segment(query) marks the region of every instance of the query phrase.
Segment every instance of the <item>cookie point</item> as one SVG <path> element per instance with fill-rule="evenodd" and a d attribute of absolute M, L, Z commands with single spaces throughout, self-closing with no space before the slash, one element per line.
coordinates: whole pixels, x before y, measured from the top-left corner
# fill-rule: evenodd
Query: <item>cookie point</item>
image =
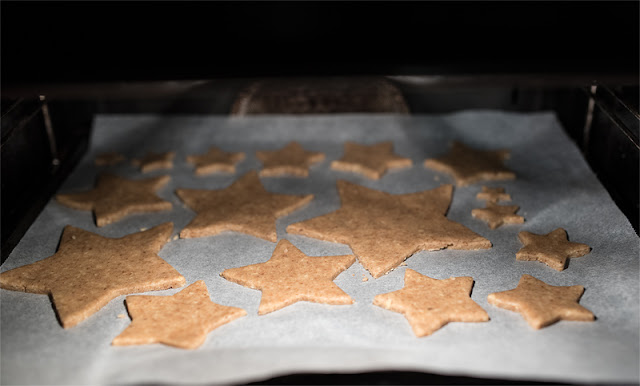
<path fill-rule="evenodd" d="M 100 217 L 101 218 L 96 218 L 96 226 L 98 227 L 102 227 L 107 225 L 111 223 L 112 221 L 108 219 Z"/>

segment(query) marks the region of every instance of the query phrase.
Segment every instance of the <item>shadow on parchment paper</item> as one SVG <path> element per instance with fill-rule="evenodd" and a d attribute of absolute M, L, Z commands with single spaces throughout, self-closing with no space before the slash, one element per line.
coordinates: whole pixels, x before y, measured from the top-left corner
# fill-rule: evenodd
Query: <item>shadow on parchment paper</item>
<path fill-rule="evenodd" d="M 267 380 L 249 383 L 247 385 L 275 385 L 279 384 L 286 385 L 337 385 L 341 384 L 372 385 L 442 385 L 465 384 L 496 385 L 560 385 L 564 383 L 515 380 L 481 378 L 458 376 L 449 376 L 419 372 L 397 371 L 381 371 L 379 372 L 373 372 L 349 374 L 294 374 L 276 377 Z"/>

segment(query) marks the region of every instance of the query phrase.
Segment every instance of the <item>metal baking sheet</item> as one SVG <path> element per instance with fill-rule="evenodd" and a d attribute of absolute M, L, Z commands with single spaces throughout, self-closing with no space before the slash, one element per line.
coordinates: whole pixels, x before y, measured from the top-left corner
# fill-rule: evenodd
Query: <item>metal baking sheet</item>
<path fill-rule="evenodd" d="M 408 370 L 481 377 L 574 382 L 639 382 L 639 239 L 551 112 L 523 114 L 494 111 L 468 111 L 430 116 L 367 115 L 226 117 L 209 116 L 97 115 L 89 152 L 59 192 L 90 190 L 99 172 L 108 170 L 132 178 L 161 175 L 163 170 L 143 175 L 128 162 L 112 167 L 95 167 L 92 159 L 101 152 L 119 151 L 129 159 L 142 156 L 148 151 L 177 151 L 170 184 L 158 194 L 175 204 L 172 211 L 134 216 L 102 228 L 95 227 L 92 215 L 50 201 L 2 267 L 2 272 L 54 255 L 63 227 L 69 224 L 109 237 L 118 237 L 171 220 L 176 235 L 195 215 L 174 194 L 176 188 L 222 189 L 248 171 L 262 167 L 254 155 L 257 150 L 277 149 L 294 139 L 307 149 L 326 152 L 326 160 L 312 167 L 309 178 L 262 178 L 269 191 L 294 194 L 314 193 L 311 204 L 277 221 L 278 236 L 289 240 L 309 256 L 350 254 L 348 246 L 285 233 L 286 225 L 333 211 L 340 206 L 335 181 L 342 179 L 395 194 L 415 192 L 452 182 L 448 176 L 425 169 L 421 161 L 444 153 L 453 139 L 481 149 L 509 148 L 513 156 L 505 164 L 517 173 L 517 180 L 485 184 L 505 187 L 527 221 L 492 230 L 469 214 L 484 203 L 474 199 L 482 184 L 455 189 L 448 216 L 492 241 L 493 249 L 476 251 L 445 250 L 417 253 L 406 261 L 409 267 L 436 279 L 471 275 L 475 281 L 472 298 L 491 315 L 488 323 L 451 323 L 429 337 L 416 338 L 402 315 L 371 305 L 374 295 L 402 288 L 405 266 L 375 280 L 357 262 L 334 281 L 356 301 L 352 306 L 333 306 L 302 302 L 264 316 L 257 316 L 260 292 L 227 281 L 218 275 L 222 270 L 268 260 L 276 243 L 233 232 L 211 237 L 173 240 L 158 253 L 185 276 L 188 284 L 203 278 L 215 303 L 245 308 L 249 315 L 213 331 L 199 350 L 187 351 L 161 345 L 114 347 L 109 344 L 129 323 L 122 295 L 77 326 L 66 331 L 60 327 L 48 296 L 1 290 L 1 380 L 2 384 L 90 384 L 178 382 L 219 383 L 248 382 L 291 373 Z M 562 322 L 535 332 L 519 314 L 488 305 L 487 294 L 513 288 L 525 272 L 554 285 L 583 285 L 586 289 L 580 303 L 596 314 L 596 322 Z M 396 152 L 413 160 L 413 168 L 391 172 L 376 182 L 354 174 L 329 170 L 329 162 L 340 157 L 346 140 L 368 143 L 393 140 Z M 521 246 L 516 234 L 522 230 L 544 234 L 560 226 L 567 230 L 570 240 L 590 244 L 592 253 L 570 261 L 567 270 L 558 272 L 539 262 L 517 262 L 514 255 Z M 205 152 L 212 144 L 225 150 L 247 152 L 235 175 L 194 176 L 192 166 L 184 162 L 187 155 Z M 170 295 L 179 288 L 150 294 Z"/>

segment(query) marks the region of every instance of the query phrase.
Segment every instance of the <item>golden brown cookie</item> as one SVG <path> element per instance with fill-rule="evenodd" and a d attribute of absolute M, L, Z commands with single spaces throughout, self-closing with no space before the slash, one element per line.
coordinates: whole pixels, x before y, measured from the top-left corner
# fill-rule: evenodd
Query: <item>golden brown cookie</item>
<path fill-rule="evenodd" d="M 509 158 L 510 154 L 509 150 L 500 150 L 488 151 L 476 150 L 456 141 L 453 144 L 448 154 L 438 158 L 428 159 L 424 161 L 424 166 L 430 169 L 450 174 L 453 176 L 458 186 L 464 186 L 481 181 L 496 180 L 508 180 L 515 179 L 515 174 L 504 166 L 502 162 Z"/>
<path fill-rule="evenodd" d="M 11 290 L 50 295 L 61 324 L 65 328 L 73 327 L 97 311 L 118 296 L 132 293 L 180 287 L 186 283 L 184 277 L 157 255 L 173 231 L 173 223 L 165 223 L 145 231 L 136 233 L 119 238 L 108 238 L 71 226 L 66 226 L 63 232 L 58 250 L 54 255 L 34 263 L 13 269 L 0 274 L 0 288 Z"/>
<path fill-rule="evenodd" d="M 175 192 L 190 208 L 197 212 L 196 216 L 180 233 L 180 238 L 190 238 L 210 236 L 226 231 L 232 231 L 244 233 L 275 242 L 277 238 L 275 222 L 277 218 L 284 216 L 305 205 L 313 199 L 313 195 L 289 195 L 272 193 L 265 190 L 256 172 L 250 171 L 225 189 L 214 190 L 179 189 Z"/>
<path fill-rule="evenodd" d="M 173 169 L 173 160 L 176 154 L 175 152 L 171 152 L 159 153 L 149 152 L 141 159 L 136 159 L 132 160 L 132 165 L 139 167 L 143 173 L 161 169 Z"/>
<path fill-rule="evenodd" d="M 489 303 L 495 306 L 520 313 L 533 329 L 540 329 L 561 320 L 578 321 L 593 321 L 595 318 L 592 312 L 577 303 L 584 292 L 584 287 L 579 285 L 571 286 L 553 286 L 531 276 L 524 274 L 515 289 L 489 294 L 488 299 Z"/>
<path fill-rule="evenodd" d="M 126 297 L 126 305 L 132 320 L 131 324 L 119 335 L 113 340 L 112 345 L 141 345 L 159 343 L 185 349 L 195 349 L 201 345 L 211 331 L 238 318 L 246 315 L 246 311 L 240 308 L 219 305 L 211 301 L 206 285 L 203 280 L 199 280 L 172 296 L 158 296 L 136 295 Z"/>
<path fill-rule="evenodd" d="M 401 157 L 393 153 L 393 142 L 387 141 L 368 146 L 350 142 L 344 143 L 344 154 L 342 158 L 331 163 L 331 169 L 340 171 L 353 172 L 361 174 L 370 179 L 380 179 L 385 172 L 390 169 L 404 168 L 412 166 L 412 159 Z"/>
<path fill-rule="evenodd" d="M 256 152 L 256 156 L 263 164 L 263 169 L 258 173 L 262 177 L 273 177 L 284 176 L 307 177 L 309 174 L 309 167 L 313 164 L 323 161 L 325 157 L 325 153 L 307 151 L 298 142 L 291 142 L 283 148 L 275 151 L 260 151 Z"/>
<path fill-rule="evenodd" d="M 336 305 L 352 304 L 354 300 L 332 281 L 355 262 L 355 256 L 349 255 L 314 257 L 307 256 L 287 240 L 282 238 L 278 243 L 271 257 L 268 261 L 243 267 L 227 269 L 222 272 L 221 276 L 228 280 L 250 288 L 261 290 L 262 294 L 258 315 L 267 314 L 300 301 L 306 301 Z"/>
<path fill-rule="evenodd" d="M 473 209 L 471 213 L 473 217 L 487 222 L 490 229 L 495 229 L 504 224 L 520 224 L 524 222 L 524 217 L 514 214 L 520 208 L 514 205 L 512 206 L 504 206 L 488 201 L 486 204 L 486 208 L 481 208 Z"/>
<path fill-rule="evenodd" d="M 405 286 L 399 290 L 375 296 L 373 304 L 389 310 L 403 314 L 411 326 L 415 335 L 419 337 L 430 335 L 450 322 L 485 322 L 489 320 L 489 314 L 470 298 L 474 280 L 470 277 L 452 277 L 448 279 L 440 280 L 430 278 L 411 269 L 405 269 Z"/>
<path fill-rule="evenodd" d="M 424 250 L 431 251 L 445 248 L 475 250 L 491 248 L 491 242 L 458 223 L 445 218 L 452 196 L 452 185 L 444 185 L 434 189 L 410 194 L 394 195 L 339 180 L 337 184 L 342 204 L 339 210 L 308 220 L 287 226 L 287 232 L 349 245 L 365 269 L 369 271 L 374 278 L 380 277 L 399 265 L 407 258 L 417 252 Z"/>
<path fill-rule="evenodd" d="M 482 191 L 477 194 L 476 197 L 479 200 L 484 200 L 488 202 L 496 203 L 500 201 L 511 201 L 511 197 L 509 194 L 505 193 L 505 189 L 501 187 L 492 188 L 483 186 Z"/>
<path fill-rule="evenodd" d="M 96 219 L 96 223 L 98 227 L 110 224 L 119 220 L 130 214 L 143 213 L 171 210 L 173 204 L 158 197 L 154 192 L 167 184 L 170 180 L 170 176 L 163 176 L 141 180 L 131 180 L 108 173 L 104 173 L 99 176 L 95 188 L 86 192 L 63 194 L 58 194 L 55 199 L 60 203 L 73 209 L 93 211 Z"/>
<path fill-rule="evenodd" d="M 195 174 L 199 176 L 205 175 L 217 172 L 228 173 L 235 173 L 236 169 L 235 164 L 245 159 L 245 152 L 226 152 L 212 146 L 205 154 L 199 155 L 193 155 L 187 156 L 186 161 L 194 165 L 195 167 Z"/>
<path fill-rule="evenodd" d="M 117 164 L 125 160 L 125 158 L 122 154 L 115 152 L 108 152 L 97 155 L 94 161 L 96 166 L 109 166 Z"/>
<path fill-rule="evenodd" d="M 568 241 L 567 234 L 563 228 L 557 228 L 557 229 L 545 235 L 539 235 L 524 231 L 519 233 L 518 237 L 524 246 L 516 254 L 516 259 L 523 261 L 539 261 L 545 263 L 550 267 L 559 271 L 565 270 L 567 258 L 581 257 L 589 253 L 591 249 L 588 245 Z"/>

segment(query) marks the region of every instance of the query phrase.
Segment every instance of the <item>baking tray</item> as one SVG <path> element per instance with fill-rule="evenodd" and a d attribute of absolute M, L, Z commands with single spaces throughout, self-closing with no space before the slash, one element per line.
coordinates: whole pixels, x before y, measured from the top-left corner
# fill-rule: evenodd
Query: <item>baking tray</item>
<path fill-rule="evenodd" d="M 180 239 L 167 243 L 158 254 L 185 276 L 188 284 L 204 279 L 214 302 L 246 309 L 249 315 L 213 331 L 199 349 L 191 351 L 160 345 L 116 347 L 109 344 L 129 323 L 122 295 L 77 326 L 67 330 L 60 327 L 48 296 L 0 290 L 1 384 L 45 384 L 178 383 L 241 383 L 294 373 L 387 371 L 419 371 L 449 375 L 563 382 L 639 382 L 639 286 L 638 237 L 585 162 L 552 113 L 509 113 L 498 111 L 465 111 L 446 115 L 363 115 L 223 117 L 217 116 L 96 115 L 90 150 L 59 191 L 63 193 L 91 189 L 99 172 L 108 171 L 132 178 L 170 174 L 171 182 L 157 193 L 174 204 L 172 211 L 136 215 L 98 229 L 91 214 L 50 201 L 0 269 L 4 271 L 54 255 L 64 226 L 69 224 L 108 237 L 118 237 L 169 221 L 174 222 L 174 236 L 196 215 L 175 196 L 175 188 L 222 189 L 247 171 L 261 168 L 254 151 L 278 149 L 294 139 L 310 150 L 326 152 L 326 160 L 312 167 L 309 178 L 261 178 L 267 190 L 280 193 L 316 195 L 310 204 L 277 221 L 278 238 L 286 238 L 309 256 L 350 254 L 348 246 L 285 233 L 287 225 L 336 210 L 340 205 L 335 183 L 339 178 L 394 194 L 411 193 L 453 182 L 449 176 L 423 168 L 422 160 L 444 154 L 454 139 L 480 149 L 508 148 L 512 153 L 506 165 L 518 174 L 515 180 L 485 184 L 505 187 L 526 222 L 490 230 L 484 222 L 471 217 L 471 210 L 485 205 L 474 198 L 482 184 L 456 188 L 447 217 L 464 225 L 493 242 L 492 249 L 475 251 L 449 250 L 416 253 L 406 261 L 408 267 L 436 279 L 470 275 L 476 280 L 471 297 L 489 313 L 488 323 L 451 323 L 428 337 L 416 338 L 402 315 L 372 305 L 373 296 L 402 288 L 405 266 L 374 280 L 357 261 L 334 281 L 356 301 L 353 305 L 337 306 L 301 302 L 264 316 L 257 316 L 260 292 L 230 282 L 218 276 L 222 270 L 268 260 L 276 243 L 232 232 L 206 238 Z M 596 322 L 560 322 L 538 331 L 531 329 L 519 314 L 488 305 L 487 294 L 513 288 L 525 272 L 553 285 L 583 285 L 586 289 L 580 303 L 596 315 Z M 355 174 L 329 170 L 330 161 L 341 157 L 344 141 L 371 143 L 393 140 L 396 152 L 413 160 L 412 168 L 390 172 L 376 182 Z M 522 247 L 516 235 L 521 230 L 545 234 L 558 227 L 567 229 L 570 240 L 591 245 L 590 254 L 571 260 L 566 271 L 558 272 L 541 263 L 515 261 L 515 253 Z M 227 151 L 247 152 L 234 175 L 195 176 L 186 155 L 204 153 L 213 144 Z M 177 151 L 173 169 L 142 174 L 128 162 L 110 167 L 96 167 L 92 160 L 101 152 L 119 151 L 129 159 L 141 157 L 148 151 L 170 151 Z M 180 288 L 149 293 L 169 296 Z"/>

